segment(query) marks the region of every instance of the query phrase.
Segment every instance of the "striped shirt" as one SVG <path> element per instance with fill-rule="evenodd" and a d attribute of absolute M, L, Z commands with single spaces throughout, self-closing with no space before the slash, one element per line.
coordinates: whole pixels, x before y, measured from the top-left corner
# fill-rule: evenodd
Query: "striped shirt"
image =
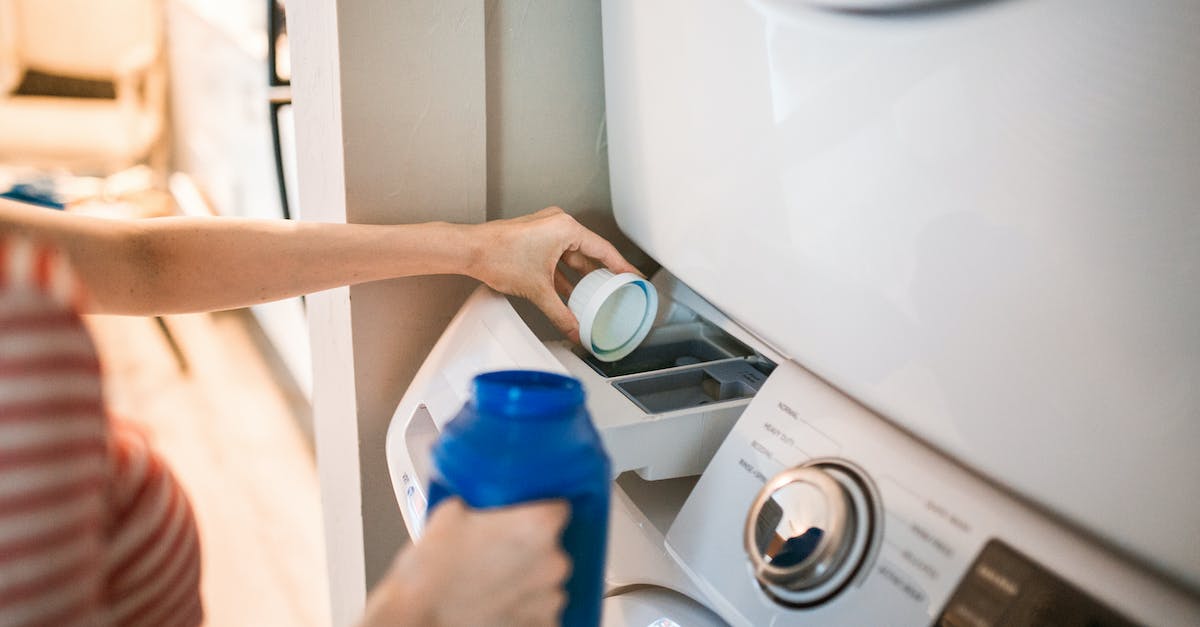
<path fill-rule="evenodd" d="M 88 334 L 75 311 L 82 295 L 64 258 L 49 249 L 16 238 L 0 236 L 0 626 L 65 625 L 114 625 L 195 626 L 203 620 L 199 592 L 200 563 L 197 530 L 188 501 L 168 469 L 137 432 L 108 417 L 104 408 L 98 359 Z"/>

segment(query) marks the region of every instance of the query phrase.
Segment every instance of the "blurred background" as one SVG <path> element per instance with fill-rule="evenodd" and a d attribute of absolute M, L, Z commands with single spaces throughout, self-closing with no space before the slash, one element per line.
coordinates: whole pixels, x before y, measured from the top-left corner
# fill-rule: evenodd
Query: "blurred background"
<path fill-rule="evenodd" d="M 294 192 L 295 158 L 285 4 L 277 0 L 0 0 L 0 196 L 56 210 L 135 218 L 194 215 L 295 218 L 302 214 Z M 109 403 L 117 414 L 141 425 L 173 466 L 193 501 L 203 539 L 204 593 L 209 625 L 324 625 L 329 613 L 311 419 L 311 360 L 302 298 L 239 311 L 157 318 L 91 316 L 88 321 L 102 355 Z"/>

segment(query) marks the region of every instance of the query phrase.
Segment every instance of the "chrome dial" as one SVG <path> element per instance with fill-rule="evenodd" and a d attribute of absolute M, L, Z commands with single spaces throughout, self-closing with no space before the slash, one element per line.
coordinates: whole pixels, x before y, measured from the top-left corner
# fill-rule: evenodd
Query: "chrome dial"
<path fill-rule="evenodd" d="M 874 502 L 865 482 L 855 470 L 844 464 L 826 460 L 788 469 L 778 474 L 766 483 L 752 504 L 745 526 L 745 546 L 758 582 L 775 599 L 785 605 L 804 606 L 818 603 L 834 595 L 851 579 L 868 552 L 874 524 Z"/>

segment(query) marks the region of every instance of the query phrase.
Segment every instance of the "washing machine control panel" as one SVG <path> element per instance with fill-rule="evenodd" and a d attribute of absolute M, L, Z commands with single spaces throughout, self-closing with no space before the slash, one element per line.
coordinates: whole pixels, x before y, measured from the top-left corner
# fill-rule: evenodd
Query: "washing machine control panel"
<path fill-rule="evenodd" d="M 1135 624 L 1094 598 L 1001 541 L 993 540 L 987 543 L 957 587 L 938 618 L 937 625 L 1083 625 L 1111 627 L 1131 627 Z"/>
<path fill-rule="evenodd" d="M 1196 600 L 1182 597 L 1158 581 L 929 448 L 794 364 L 784 363 L 775 370 L 724 441 L 666 534 L 668 551 L 709 598 L 712 608 L 734 625 L 845 624 L 929 625 L 938 624 L 1001 625 L 1011 609 L 1067 600 L 1071 617 L 1092 620 L 1099 625 L 1125 625 L 1127 616 L 1140 623 L 1169 624 L 1198 615 Z M 1007 599 L 1004 584 L 1019 581 L 1015 594 Z"/>

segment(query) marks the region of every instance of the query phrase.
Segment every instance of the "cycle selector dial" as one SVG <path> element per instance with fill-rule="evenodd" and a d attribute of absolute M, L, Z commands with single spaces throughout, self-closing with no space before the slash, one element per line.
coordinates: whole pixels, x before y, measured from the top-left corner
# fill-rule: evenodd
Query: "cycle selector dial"
<path fill-rule="evenodd" d="M 845 463 L 831 460 L 818 460 L 779 472 L 763 486 L 750 508 L 745 527 L 745 547 L 758 583 L 777 603 L 793 607 L 808 607 L 822 602 L 837 594 L 857 573 L 868 552 L 875 529 L 875 502 L 871 488 L 857 469 Z"/>

